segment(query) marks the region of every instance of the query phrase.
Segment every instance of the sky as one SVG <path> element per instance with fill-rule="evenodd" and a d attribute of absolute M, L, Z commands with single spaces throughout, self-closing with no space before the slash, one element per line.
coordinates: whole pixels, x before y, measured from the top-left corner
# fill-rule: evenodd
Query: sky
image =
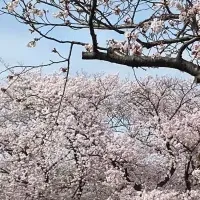
<path fill-rule="evenodd" d="M 28 26 L 18 23 L 14 18 L 7 15 L 2 15 L 0 18 L 0 58 L 2 59 L 11 66 L 16 65 L 22 64 L 27 65 L 35 65 L 44 64 L 49 62 L 49 60 L 58 60 L 58 57 L 50 51 L 55 47 L 64 55 L 68 55 L 68 47 L 64 44 L 61 45 L 59 44 L 45 39 L 38 42 L 35 48 L 28 48 L 27 43 L 31 41 L 34 37 L 28 30 Z M 131 79 L 134 77 L 133 71 L 130 67 L 114 64 L 107 62 L 103 61 L 89 60 L 91 61 L 82 60 L 81 55 L 82 51 L 85 49 L 79 46 L 79 47 L 74 48 L 71 62 L 70 73 L 72 76 L 83 71 L 89 74 L 99 73 L 112 74 L 119 74 L 119 76 L 123 78 L 127 77 Z M 136 75 L 139 77 L 144 77 L 150 75 L 154 75 L 163 76 L 163 75 L 179 77 L 191 77 L 186 74 L 178 71 L 179 70 L 165 69 L 148 69 L 145 71 L 140 69 L 136 69 Z M 62 28 L 53 33 L 57 38 L 68 39 L 66 40 L 72 39 L 81 41 L 86 42 L 90 42 L 89 32 L 83 31 L 84 32 L 76 31 L 70 31 Z M 114 37 L 113 32 L 103 31 L 98 31 L 98 37 L 99 41 L 105 41 Z M 63 63 L 62 65 L 51 66 L 43 70 L 46 74 L 56 72 L 62 67 L 65 67 Z M 0 63 L 0 71 L 3 67 Z"/>

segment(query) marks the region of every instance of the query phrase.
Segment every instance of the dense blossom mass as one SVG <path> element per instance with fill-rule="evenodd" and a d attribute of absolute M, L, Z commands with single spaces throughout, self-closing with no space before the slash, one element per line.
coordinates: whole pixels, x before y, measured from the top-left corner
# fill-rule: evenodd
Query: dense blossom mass
<path fill-rule="evenodd" d="M 134 0 L 130 1 L 126 0 L 46 0 L 5 0 L 0 3 L 0 15 L 6 14 L 16 18 L 20 22 L 27 25 L 33 37 L 32 41 L 27 41 L 27 46 L 31 48 L 36 47 L 40 40 L 47 39 L 60 44 L 85 47 L 82 58 L 90 60 L 93 59 L 102 60 L 132 67 L 166 67 L 180 70 L 198 78 L 197 82 L 200 82 L 200 70 L 199 66 L 200 52 L 200 0 Z M 62 60 L 64 55 L 58 54 Z"/>
<path fill-rule="evenodd" d="M 99 76 L 89 77 L 81 75 L 68 80 L 64 94 L 63 90 L 65 79 L 58 75 L 47 76 L 43 77 L 38 73 L 30 73 L 20 77 L 17 75 L 9 77 L 9 86 L 2 86 L 0 94 L 0 199 L 31 200 L 69 200 L 73 199 L 86 200 L 186 200 L 192 199 L 196 200 L 200 199 L 200 89 L 194 84 L 187 81 L 169 78 L 156 78 L 148 77 L 142 80 L 132 81 L 122 81 L 116 76 Z"/>

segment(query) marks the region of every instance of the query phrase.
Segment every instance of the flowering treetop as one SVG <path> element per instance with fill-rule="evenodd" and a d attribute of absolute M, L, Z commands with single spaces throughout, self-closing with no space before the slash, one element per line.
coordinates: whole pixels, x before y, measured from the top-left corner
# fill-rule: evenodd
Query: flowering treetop
<path fill-rule="evenodd" d="M 92 199 L 101 200 L 145 200 L 161 199 L 166 200 L 189 199 L 200 199 L 200 193 L 200 90 L 196 85 L 189 82 L 167 78 L 159 79 L 147 78 L 138 82 L 122 81 L 116 76 L 103 77 L 99 76 L 92 77 L 80 76 L 70 79 L 67 83 L 64 94 L 63 89 L 65 79 L 58 75 L 42 77 L 36 73 L 30 73 L 23 76 L 9 77 L 9 87 L 1 87 L 0 96 L 0 199 L 33 200 L 57 199 L 62 200 L 88 200 Z"/>
<path fill-rule="evenodd" d="M 165 67 L 177 69 L 190 74 L 195 77 L 198 83 L 200 72 L 199 68 L 200 50 L 200 45 L 199 41 L 200 37 L 199 25 L 200 13 L 199 0 L 154 0 L 156 1 L 136 0 L 131 1 L 123 0 L 46 0 L 3 0 L 0 12 L 14 17 L 20 22 L 29 26 L 31 33 L 35 34 L 35 38 L 28 43 L 28 47 L 35 47 L 37 43 L 44 38 L 63 44 L 76 45 L 84 46 L 86 50 L 82 55 L 82 59 L 97 59 L 129 66 L 132 67 Z M 86 42 L 82 41 L 80 37 L 73 40 L 56 38 L 52 31 L 60 28 L 64 33 L 70 29 L 77 31 L 88 30 L 91 41 Z M 99 41 L 98 32 L 109 31 L 113 34 L 108 34 L 104 41 Z M 52 51 L 58 53 L 56 49 Z M 66 58 L 61 61 L 65 62 Z"/>

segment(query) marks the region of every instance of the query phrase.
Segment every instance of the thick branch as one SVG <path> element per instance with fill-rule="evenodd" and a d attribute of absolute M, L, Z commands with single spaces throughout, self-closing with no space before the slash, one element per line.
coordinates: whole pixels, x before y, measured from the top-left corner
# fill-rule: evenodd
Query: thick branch
<path fill-rule="evenodd" d="M 189 179 L 190 176 L 189 171 L 192 159 L 192 156 L 191 156 L 187 164 L 186 165 L 184 177 L 186 186 L 186 190 L 191 190 L 191 183 Z"/>
<path fill-rule="evenodd" d="M 166 186 L 166 184 L 170 179 L 174 173 L 176 169 L 176 168 L 172 162 L 171 170 L 170 168 L 169 174 L 167 174 L 165 178 L 163 179 L 165 180 L 163 180 L 157 184 L 157 189 L 159 187 L 163 187 L 165 184 Z"/>
<path fill-rule="evenodd" d="M 93 0 L 92 2 L 91 13 L 89 19 L 89 24 L 90 34 L 92 38 L 93 46 L 93 51 L 96 52 L 97 52 L 97 39 L 94 29 L 93 24 L 93 20 L 94 18 L 97 5 L 97 0 Z"/>
<path fill-rule="evenodd" d="M 173 175 L 175 173 L 176 167 L 174 162 L 172 162 L 171 167 L 168 174 L 165 176 L 164 180 L 160 181 L 157 185 L 157 189 L 159 187 L 162 187 L 167 184 L 170 179 Z M 174 155 L 172 151 L 171 146 L 169 141 L 166 142 L 166 147 L 170 156 L 174 157 Z"/>
<path fill-rule="evenodd" d="M 82 54 L 82 58 L 88 60 L 102 60 L 107 61 L 113 63 L 124 65 L 132 67 L 150 67 L 154 68 L 159 67 L 164 67 L 168 68 L 177 69 L 183 72 L 185 72 L 195 77 L 199 76 L 200 75 L 200 71 L 199 66 L 194 64 L 191 62 L 182 59 L 180 60 L 175 58 L 163 57 L 158 57 L 154 58 L 147 56 L 129 56 L 125 55 L 121 56 L 118 54 L 114 52 L 102 53 L 104 52 L 99 52 L 96 54 L 93 52 L 83 52 Z"/>

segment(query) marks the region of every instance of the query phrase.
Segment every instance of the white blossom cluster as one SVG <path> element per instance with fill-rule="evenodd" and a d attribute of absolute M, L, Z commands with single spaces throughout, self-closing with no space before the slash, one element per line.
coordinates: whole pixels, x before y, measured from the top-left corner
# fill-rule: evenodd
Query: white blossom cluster
<path fill-rule="evenodd" d="M 8 2 L 7 7 L 8 12 L 13 12 L 17 7 L 19 3 L 19 0 L 14 0 L 10 2 Z"/>

